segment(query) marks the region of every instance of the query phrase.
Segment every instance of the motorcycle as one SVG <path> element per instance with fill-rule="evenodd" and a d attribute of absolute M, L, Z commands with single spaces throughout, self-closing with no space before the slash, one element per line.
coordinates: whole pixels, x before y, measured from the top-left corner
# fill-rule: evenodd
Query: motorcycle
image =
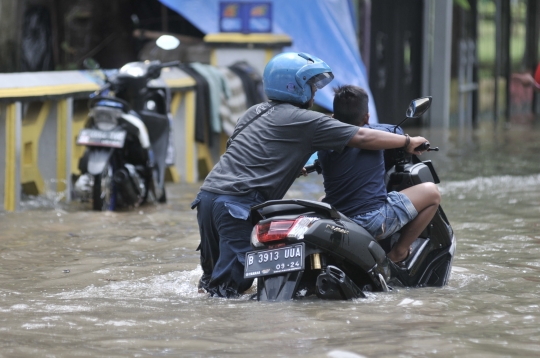
<path fill-rule="evenodd" d="M 251 216 L 254 226 L 251 237 L 252 251 L 246 253 L 244 278 L 257 278 L 257 301 L 282 301 L 315 295 L 322 299 L 337 299 L 346 300 L 366 297 L 366 292 L 388 292 L 394 287 L 441 287 L 447 285 L 450 275 L 456 244 L 452 228 L 441 206 L 431 222 L 413 244 L 411 253 L 404 263 L 404 267 L 396 265 L 385 256 L 399 237 L 399 231 L 386 239 L 377 241 L 364 229 L 327 203 L 308 200 L 293 199 L 268 201 L 251 208 Z M 385 150 L 386 175 L 385 180 L 388 191 L 399 191 L 411 186 L 425 182 L 440 183 L 432 161 L 420 161 L 418 157 L 407 153 L 402 149 Z M 406 119 L 420 117 L 430 106 L 432 97 L 424 97 L 412 101 L 406 112 L 406 118 L 394 127 L 394 133 Z M 305 167 L 308 172 L 323 172 L 317 161 L 312 165 Z M 437 151 L 426 142 L 421 149 Z"/>
<path fill-rule="evenodd" d="M 89 117 L 84 129 L 78 135 L 77 144 L 87 146 L 85 153 L 79 162 L 79 169 L 82 174 L 75 184 L 75 191 L 80 198 L 91 197 L 94 210 L 113 210 L 124 207 L 135 207 L 152 199 L 160 203 L 166 202 L 166 194 L 164 181 L 170 134 L 170 90 L 160 76 L 163 68 L 179 65 L 179 61 L 165 63 L 156 60 L 127 63 L 117 73 L 105 78 L 105 84 L 89 101 Z"/>

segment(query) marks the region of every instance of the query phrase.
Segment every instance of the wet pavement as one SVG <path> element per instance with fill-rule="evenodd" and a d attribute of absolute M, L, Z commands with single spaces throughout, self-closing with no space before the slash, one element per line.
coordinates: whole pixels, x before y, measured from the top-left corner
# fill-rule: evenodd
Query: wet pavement
<path fill-rule="evenodd" d="M 495 129 L 487 125 L 475 131 L 419 131 L 409 130 L 409 134 L 421 133 L 441 148 L 440 152 L 426 154 L 422 159 L 432 159 L 441 179 L 442 204 L 456 234 L 457 248 L 450 284 L 443 288 L 399 289 L 389 293 L 369 294 L 368 298 L 345 302 L 323 301 L 313 298 L 282 303 L 262 303 L 249 300 L 249 293 L 235 300 L 213 299 L 197 292 L 196 283 L 201 273 L 196 248 L 199 242 L 196 213 L 188 208 L 200 185 L 168 184 L 168 204 L 146 206 L 123 212 L 92 212 L 88 203 L 63 203 L 54 192 L 38 198 L 26 198 L 21 213 L 0 212 L 0 356 L 88 357 L 92 356 L 125 357 L 179 356 L 188 357 L 256 356 L 367 357 L 463 357 L 532 357 L 540 351 L 540 154 L 540 129 L 533 126 Z M 321 178 L 315 175 L 297 180 L 286 197 L 317 199 L 322 193 Z"/>

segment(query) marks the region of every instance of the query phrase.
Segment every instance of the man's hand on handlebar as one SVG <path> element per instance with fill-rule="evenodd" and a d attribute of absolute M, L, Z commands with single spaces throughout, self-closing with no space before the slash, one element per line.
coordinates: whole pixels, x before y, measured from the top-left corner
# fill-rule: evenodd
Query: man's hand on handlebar
<path fill-rule="evenodd" d="M 317 159 L 312 163 L 314 164 L 305 165 L 307 166 L 303 167 L 301 171 L 297 177 L 303 176 L 307 176 L 309 173 L 316 172 L 319 174 L 323 173 L 322 172 L 322 168 L 318 159 Z"/>

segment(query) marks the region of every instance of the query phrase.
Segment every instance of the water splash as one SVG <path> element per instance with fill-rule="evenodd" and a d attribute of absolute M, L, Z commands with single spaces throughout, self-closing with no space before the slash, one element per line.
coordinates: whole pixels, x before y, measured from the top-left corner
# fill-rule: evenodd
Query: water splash
<path fill-rule="evenodd" d="M 131 280 L 113 281 L 106 285 L 100 286 L 91 285 L 81 290 L 62 292 L 51 296 L 61 299 L 91 299 L 100 298 L 124 300 L 127 298 L 132 299 L 143 299 L 155 301 L 161 301 L 171 299 L 186 298 L 191 299 L 205 297 L 199 293 L 196 284 L 203 270 L 199 266 L 191 271 L 184 271 L 172 272 L 165 274 Z"/>
<path fill-rule="evenodd" d="M 67 191 L 57 191 L 52 188 L 57 188 L 58 184 L 62 184 L 67 188 L 67 181 L 65 180 L 50 179 L 44 181 L 45 187 L 45 191 L 43 194 L 35 196 L 33 195 L 26 195 L 23 193 L 20 204 L 21 209 L 58 209 L 62 208 L 66 205 L 65 200 Z"/>
<path fill-rule="evenodd" d="M 503 193 L 508 193 L 514 191 L 523 191 L 530 187 L 536 187 L 540 186 L 540 174 L 536 175 L 522 176 L 512 176 L 508 175 L 504 176 L 482 177 L 478 177 L 473 179 L 463 181 L 447 182 L 439 185 L 439 188 L 442 194 L 456 194 L 463 193 L 488 192 L 492 194 Z"/>

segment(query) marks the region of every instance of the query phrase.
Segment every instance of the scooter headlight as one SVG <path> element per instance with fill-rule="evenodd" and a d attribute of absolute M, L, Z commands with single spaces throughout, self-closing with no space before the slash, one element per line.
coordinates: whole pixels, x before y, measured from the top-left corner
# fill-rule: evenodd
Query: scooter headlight
<path fill-rule="evenodd" d="M 112 130 L 118 126 L 118 118 L 122 116 L 122 111 L 114 108 L 102 107 L 97 107 L 91 110 L 90 115 L 94 118 L 94 122 L 97 128 L 104 131 L 108 131 Z"/>

